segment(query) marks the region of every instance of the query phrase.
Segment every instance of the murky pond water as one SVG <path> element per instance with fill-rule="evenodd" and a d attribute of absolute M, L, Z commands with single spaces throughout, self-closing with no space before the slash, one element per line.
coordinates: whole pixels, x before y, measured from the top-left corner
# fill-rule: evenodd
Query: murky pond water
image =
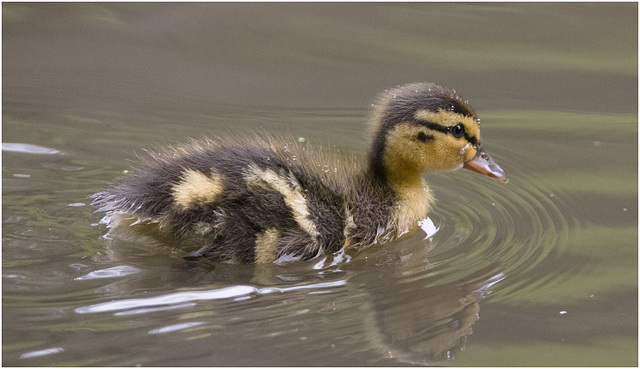
<path fill-rule="evenodd" d="M 464 366 L 572 365 L 637 366 L 638 232 L 637 4 L 186 4 L 3 4 L 3 180 L 2 185 L 3 365 L 197 366 L 202 365 L 387 365 L 430 364 Z M 330 257 L 285 265 L 234 266 L 189 264 L 171 248 L 101 237 L 106 233 L 87 197 L 136 164 L 136 151 L 207 135 L 226 136 L 258 129 L 326 145 L 348 153 L 363 153 L 366 144 L 363 129 L 372 100 L 379 91 L 402 83 L 429 80 L 454 88 L 473 103 L 483 122 L 483 145 L 512 177 L 506 186 L 465 171 L 432 175 L 427 178 L 438 200 L 429 218 L 434 225 L 402 242 L 371 248 L 353 258 Z"/>

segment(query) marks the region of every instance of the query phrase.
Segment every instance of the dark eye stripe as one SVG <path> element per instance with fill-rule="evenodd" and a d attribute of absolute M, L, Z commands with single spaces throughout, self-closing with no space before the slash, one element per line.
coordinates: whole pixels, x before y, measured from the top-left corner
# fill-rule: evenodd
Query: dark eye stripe
<path fill-rule="evenodd" d="M 441 132 L 447 134 L 453 134 L 452 130 L 454 126 L 443 126 L 435 123 L 429 122 L 420 122 L 419 125 L 425 126 L 430 129 L 436 131 Z M 478 140 L 474 137 L 469 136 L 467 132 L 466 133 L 465 131 L 464 138 L 473 145 L 476 146 L 478 145 Z"/>
<path fill-rule="evenodd" d="M 434 138 L 433 136 L 425 134 L 424 132 L 419 132 L 417 136 L 417 139 L 422 142 L 425 143 L 425 142 L 433 140 Z"/>

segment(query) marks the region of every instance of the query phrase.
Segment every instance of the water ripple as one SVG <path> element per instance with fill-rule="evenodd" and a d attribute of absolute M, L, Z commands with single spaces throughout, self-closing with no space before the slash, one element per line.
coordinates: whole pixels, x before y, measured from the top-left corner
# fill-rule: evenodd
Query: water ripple
<path fill-rule="evenodd" d="M 63 352 L 64 350 L 63 348 L 59 347 L 53 347 L 55 348 L 51 348 L 33 351 L 25 353 L 20 355 L 19 359 L 25 359 L 39 357 L 46 356 Z"/>
<path fill-rule="evenodd" d="M 183 330 L 203 325 L 206 322 L 189 322 L 185 323 L 175 324 L 156 329 L 149 331 L 149 334 L 162 334 L 174 332 Z"/>
<path fill-rule="evenodd" d="M 122 265 L 119 266 L 98 270 L 93 271 L 85 275 L 80 277 L 74 278 L 74 280 L 87 280 L 109 278 L 113 278 L 120 277 L 137 273 L 141 270 L 130 266 Z"/>
<path fill-rule="evenodd" d="M 280 292 L 281 293 L 299 290 L 311 289 L 313 290 L 346 285 L 346 281 L 342 280 L 330 282 L 279 288 L 275 287 L 258 288 L 251 286 L 243 285 L 239 285 L 216 289 L 197 291 L 184 291 L 146 298 L 124 299 L 91 305 L 77 308 L 75 312 L 79 314 L 99 313 L 140 308 L 148 308 L 156 306 L 183 304 L 190 306 L 184 303 L 198 301 L 227 299 L 243 297 L 253 295 L 262 295 Z"/>
<path fill-rule="evenodd" d="M 565 247 L 571 227 L 576 221 L 563 207 L 561 192 L 551 196 L 554 192 L 533 179 L 521 174 L 516 171 L 508 185 L 500 185 L 487 181 L 480 182 L 470 176 L 456 178 L 455 194 L 435 189 L 439 201 L 431 215 L 439 229 L 433 238 L 434 246 L 426 258 L 430 265 L 429 272 L 438 274 L 448 280 L 462 278 L 493 265 L 492 272 L 499 271 L 509 277 L 515 278 L 510 283 L 523 284 L 522 276 L 534 269 L 548 256 Z M 448 185 L 442 188 L 451 188 L 455 186 Z"/>
<path fill-rule="evenodd" d="M 542 261 L 566 247 L 571 227 L 576 221 L 563 207 L 563 193 L 551 191 L 534 179 L 512 170 L 510 184 L 500 185 L 473 175 L 435 176 L 430 182 L 438 200 L 429 216 L 437 232 L 426 238 L 422 234 L 385 247 L 383 252 L 366 256 L 375 260 L 376 268 L 359 268 L 360 278 L 376 281 L 375 285 L 367 285 L 371 312 L 366 319 L 369 334 L 383 351 L 404 362 L 434 364 L 452 357 L 454 352 L 462 347 L 474 323 L 481 318 L 479 301 L 489 293 L 499 299 L 524 289 L 537 288 L 534 282 L 540 280 L 538 267 Z"/>
<path fill-rule="evenodd" d="M 61 151 L 54 149 L 50 148 L 36 145 L 23 143 L 2 143 L 2 151 L 11 152 L 25 153 L 29 154 L 52 155 L 59 154 Z"/>

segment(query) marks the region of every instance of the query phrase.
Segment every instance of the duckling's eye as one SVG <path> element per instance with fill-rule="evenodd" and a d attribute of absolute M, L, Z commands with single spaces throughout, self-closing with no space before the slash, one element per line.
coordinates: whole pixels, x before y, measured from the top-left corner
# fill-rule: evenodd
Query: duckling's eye
<path fill-rule="evenodd" d="M 457 125 L 450 128 L 450 131 L 453 136 L 457 138 L 460 138 L 464 136 L 465 134 L 465 130 L 463 125 L 461 124 L 457 124 Z"/>

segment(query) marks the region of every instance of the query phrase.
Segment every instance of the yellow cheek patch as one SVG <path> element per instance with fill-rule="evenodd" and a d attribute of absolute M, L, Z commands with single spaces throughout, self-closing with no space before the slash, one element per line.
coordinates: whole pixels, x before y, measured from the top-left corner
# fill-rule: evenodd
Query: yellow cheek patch
<path fill-rule="evenodd" d="M 278 248 L 279 232 L 274 228 L 270 228 L 264 232 L 257 235 L 255 243 L 255 263 L 268 263 L 272 262 L 276 260 L 278 255 Z"/>
<path fill-rule="evenodd" d="M 172 187 L 172 195 L 177 206 L 183 209 L 191 209 L 202 205 L 219 201 L 224 189 L 222 178 L 214 174 L 208 176 L 201 172 L 193 170 L 186 170 L 181 177 L 181 181 Z"/>
<path fill-rule="evenodd" d="M 385 163 L 388 168 L 396 169 L 398 172 L 413 175 L 413 171 L 418 167 L 423 160 L 422 157 L 426 147 L 427 151 L 431 145 L 425 146 L 424 142 L 417 141 L 417 135 L 425 130 L 420 127 L 408 124 L 401 124 L 396 126 L 387 133 L 386 141 L 387 145 L 385 152 L 384 159 Z M 443 135 L 438 132 L 433 132 L 434 135 Z"/>

